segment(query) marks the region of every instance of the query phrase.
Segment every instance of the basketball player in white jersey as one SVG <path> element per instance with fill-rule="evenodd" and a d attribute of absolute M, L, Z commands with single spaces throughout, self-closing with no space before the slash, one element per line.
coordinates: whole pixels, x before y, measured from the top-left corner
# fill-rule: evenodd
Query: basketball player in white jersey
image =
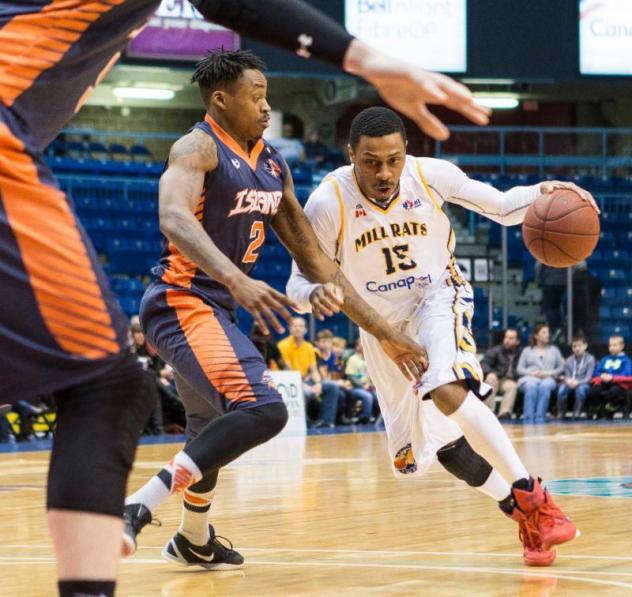
<path fill-rule="evenodd" d="M 441 205 L 447 201 L 470 209 L 504 225 L 520 224 L 528 207 L 538 196 L 558 188 L 571 188 L 596 207 L 590 194 L 572 184 L 554 181 L 526 187 L 515 187 L 503 193 L 486 184 L 469 179 L 460 169 L 448 161 L 406 155 L 406 134 L 402 120 L 388 108 L 369 108 L 358 114 L 351 125 L 349 151 L 352 165 L 339 168 L 326 177 L 310 198 L 304 209 L 326 254 L 335 259 L 358 293 L 391 323 L 416 340 L 428 351 L 429 367 L 419 387 L 414 388 L 390 362 L 373 336 L 360 331 L 369 373 L 375 385 L 386 428 L 389 449 L 397 475 L 419 475 L 429 467 L 436 453 L 441 464 L 451 473 L 499 501 L 501 509 L 520 524 L 519 534 L 524 546 L 524 560 L 527 565 L 549 566 L 556 557 L 554 546 L 576 537 L 576 527 L 554 504 L 548 492 L 526 470 L 501 425 L 480 400 L 492 389 L 484 383 L 471 328 L 474 307 L 472 288 L 462 276 L 454 260 L 455 234 Z M 287 289 L 288 295 L 306 311 L 312 310 L 319 318 L 339 311 L 339 291 L 334 285 L 312 285 L 294 265 Z"/>

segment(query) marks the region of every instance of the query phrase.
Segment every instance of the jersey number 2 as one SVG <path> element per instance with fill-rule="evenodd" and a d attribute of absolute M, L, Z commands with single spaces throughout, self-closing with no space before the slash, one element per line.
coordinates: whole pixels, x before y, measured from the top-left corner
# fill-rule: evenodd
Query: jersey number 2
<path fill-rule="evenodd" d="M 251 227 L 250 234 L 251 241 L 244 255 L 242 262 L 245 263 L 252 263 L 256 262 L 258 255 L 257 251 L 264 241 L 265 239 L 265 229 L 262 221 L 254 221 Z"/>
<path fill-rule="evenodd" d="M 391 248 L 386 247 L 382 249 L 385 258 L 386 266 L 386 274 L 389 275 L 395 273 L 398 268 L 403 271 L 406 271 L 415 268 L 417 265 L 415 261 L 408 255 L 409 245 L 405 244 L 406 245 L 397 245 Z"/>

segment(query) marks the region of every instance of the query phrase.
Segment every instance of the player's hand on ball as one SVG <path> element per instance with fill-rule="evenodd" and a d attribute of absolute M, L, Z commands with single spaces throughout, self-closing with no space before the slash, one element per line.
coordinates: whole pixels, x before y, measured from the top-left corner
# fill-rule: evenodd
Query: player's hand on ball
<path fill-rule="evenodd" d="M 420 384 L 423 376 L 428 367 L 428 357 L 425 349 L 408 337 L 403 334 L 398 334 L 380 340 L 380 344 L 383 350 L 398 367 L 404 376 L 408 379 Z"/>
<path fill-rule="evenodd" d="M 591 193 L 571 182 L 559 181 L 547 181 L 540 184 L 540 190 L 542 194 L 550 194 L 559 189 L 565 189 L 573 191 L 585 201 L 590 203 L 598 214 L 601 212 L 594 198 Z"/>
<path fill-rule="evenodd" d="M 312 312 L 320 321 L 324 321 L 325 317 L 331 317 L 335 314 L 340 312 L 344 301 L 342 289 L 333 283 L 319 284 L 313 291 L 310 297 L 310 302 L 312 306 Z"/>

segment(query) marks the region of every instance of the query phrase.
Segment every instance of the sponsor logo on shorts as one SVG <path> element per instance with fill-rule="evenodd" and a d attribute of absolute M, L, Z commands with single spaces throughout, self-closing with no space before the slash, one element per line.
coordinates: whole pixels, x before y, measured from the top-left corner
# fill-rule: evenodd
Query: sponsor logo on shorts
<path fill-rule="evenodd" d="M 393 460 L 393 464 L 397 471 L 402 474 L 410 474 L 417 471 L 417 466 L 412 449 L 411 444 L 407 444 L 397 452 Z"/>
<path fill-rule="evenodd" d="M 374 293 L 383 293 L 404 288 L 409 290 L 414 288 L 421 290 L 426 288 L 432 281 L 431 274 L 419 276 L 408 276 L 389 282 L 383 282 L 371 281 L 367 282 L 365 286 L 368 291 Z"/>
<path fill-rule="evenodd" d="M 270 389 L 276 390 L 277 388 L 276 384 L 272 378 L 271 371 L 267 370 L 263 373 L 262 378 L 262 383 L 266 384 Z"/>

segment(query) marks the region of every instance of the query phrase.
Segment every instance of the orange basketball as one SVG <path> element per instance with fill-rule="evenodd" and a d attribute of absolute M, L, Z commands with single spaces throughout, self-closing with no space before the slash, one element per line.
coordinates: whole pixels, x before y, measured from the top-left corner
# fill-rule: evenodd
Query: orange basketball
<path fill-rule="evenodd" d="M 585 259 L 591 255 L 599 239 L 600 225 L 598 214 L 589 202 L 585 201 L 574 191 L 566 189 L 559 189 L 550 194 L 541 195 L 528 209 L 522 225 L 522 233 L 525 244 L 531 254 L 539 261 L 548 266 L 562 268 L 573 265 Z"/>

